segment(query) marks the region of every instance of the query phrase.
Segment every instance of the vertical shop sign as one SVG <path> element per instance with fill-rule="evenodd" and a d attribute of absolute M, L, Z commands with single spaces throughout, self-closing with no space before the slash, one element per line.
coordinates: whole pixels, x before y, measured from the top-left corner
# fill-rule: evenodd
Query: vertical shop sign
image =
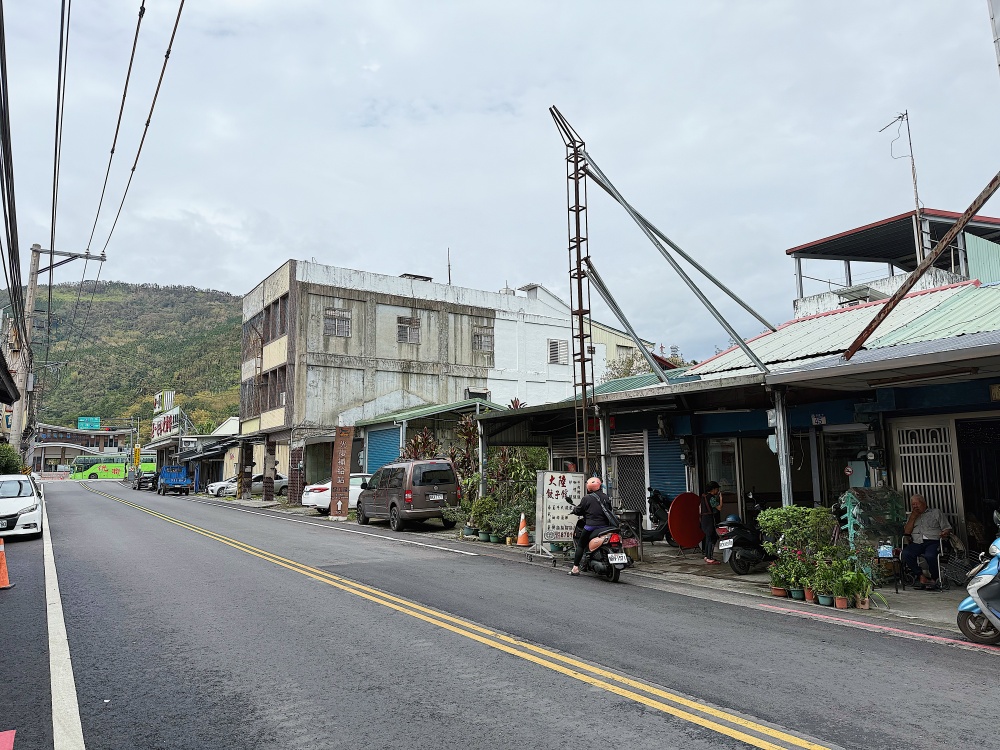
<path fill-rule="evenodd" d="M 353 441 L 354 427 L 338 427 L 335 436 L 332 459 L 330 516 L 346 517 L 348 513 L 350 485 L 350 458 Z"/>

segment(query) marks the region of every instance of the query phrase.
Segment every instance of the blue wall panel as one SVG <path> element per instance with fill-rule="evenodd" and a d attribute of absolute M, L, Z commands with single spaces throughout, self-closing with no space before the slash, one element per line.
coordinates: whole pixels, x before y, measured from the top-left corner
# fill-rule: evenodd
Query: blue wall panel
<path fill-rule="evenodd" d="M 399 427 L 369 431 L 367 435 L 368 444 L 366 456 L 366 473 L 374 473 L 377 469 L 386 464 L 394 461 L 400 456 L 400 434 Z"/>
<path fill-rule="evenodd" d="M 668 441 L 660 437 L 655 431 L 651 430 L 648 435 L 648 463 L 651 486 L 671 498 L 687 490 L 686 485 L 685 468 L 680 459 L 681 451 L 679 441 L 675 440 Z"/>

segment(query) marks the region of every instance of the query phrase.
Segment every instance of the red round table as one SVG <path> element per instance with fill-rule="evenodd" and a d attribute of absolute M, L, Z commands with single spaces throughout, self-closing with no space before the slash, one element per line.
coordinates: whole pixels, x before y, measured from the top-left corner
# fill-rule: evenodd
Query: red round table
<path fill-rule="evenodd" d="M 673 540 L 682 548 L 693 548 L 698 546 L 705 537 L 700 525 L 700 496 L 691 492 L 685 492 L 678 495 L 672 502 L 668 511 L 668 527 Z"/>

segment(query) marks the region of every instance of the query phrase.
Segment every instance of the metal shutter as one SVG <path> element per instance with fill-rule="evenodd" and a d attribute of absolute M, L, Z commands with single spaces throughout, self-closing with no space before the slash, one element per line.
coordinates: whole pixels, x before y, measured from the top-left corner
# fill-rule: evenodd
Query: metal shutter
<path fill-rule="evenodd" d="M 386 464 L 394 461 L 400 456 L 400 434 L 399 427 L 367 431 L 366 468 L 367 473 L 374 473 L 377 469 Z"/>
<path fill-rule="evenodd" d="M 671 498 L 687 490 L 685 467 L 680 459 L 681 452 L 680 443 L 676 440 L 668 441 L 661 437 L 654 431 L 650 430 L 648 437 L 648 444 L 649 452 L 648 457 L 650 486 Z"/>
<path fill-rule="evenodd" d="M 644 432 L 638 432 L 634 433 L 613 433 L 610 438 L 609 452 L 612 454 L 623 454 L 632 455 L 645 453 L 644 436 Z"/>

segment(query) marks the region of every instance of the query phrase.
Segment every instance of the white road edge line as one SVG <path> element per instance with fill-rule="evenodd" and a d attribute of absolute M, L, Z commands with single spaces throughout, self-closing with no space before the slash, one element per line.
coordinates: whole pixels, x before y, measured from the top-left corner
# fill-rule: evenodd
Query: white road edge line
<path fill-rule="evenodd" d="M 304 520 L 283 517 L 228 505 L 223 505 L 216 502 L 197 499 L 187 499 L 191 502 L 257 515 L 279 520 L 310 525 L 329 530 L 371 537 L 392 542 L 407 544 L 439 550 L 467 556 L 480 556 L 479 553 L 457 550 L 445 547 L 401 538 L 397 538 L 351 529 L 342 528 L 335 525 L 322 524 Z"/>
<path fill-rule="evenodd" d="M 54 750 L 85 750 L 78 700 L 75 683 L 50 534 L 46 504 L 43 491 L 42 513 L 43 533 L 43 553 L 50 667 L 52 714 Z"/>

